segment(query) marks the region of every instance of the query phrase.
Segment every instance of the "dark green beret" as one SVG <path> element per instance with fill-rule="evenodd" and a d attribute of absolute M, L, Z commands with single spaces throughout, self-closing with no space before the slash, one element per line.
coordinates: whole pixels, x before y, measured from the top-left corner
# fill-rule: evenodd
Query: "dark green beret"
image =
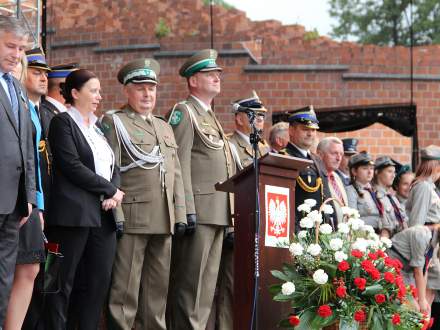
<path fill-rule="evenodd" d="M 206 49 L 198 52 L 193 55 L 188 59 L 184 63 L 179 71 L 180 76 L 188 78 L 198 72 L 217 71 L 222 71 L 222 68 L 216 64 L 217 55 L 217 51 L 213 49 Z"/>
<path fill-rule="evenodd" d="M 150 58 L 144 58 L 146 59 L 141 59 L 130 62 L 121 68 L 118 73 L 117 78 L 121 84 L 126 85 L 129 83 L 137 84 L 144 83 L 149 83 L 158 84 L 158 76 L 160 72 L 160 67 L 159 63 L 155 60 Z"/>

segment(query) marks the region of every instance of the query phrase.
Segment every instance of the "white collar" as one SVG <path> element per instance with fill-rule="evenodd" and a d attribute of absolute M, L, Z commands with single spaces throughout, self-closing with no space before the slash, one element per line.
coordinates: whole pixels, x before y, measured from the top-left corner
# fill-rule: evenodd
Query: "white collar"
<path fill-rule="evenodd" d="M 207 105 L 202 101 L 198 98 L 192 94 L 191 95 L 199 104 L 205 111 L 211 110 L 211 107 L 208 105 Z"/>
<path fill-rule="evenodd" d="M 301 153 L 304 157 L 307 157 L 309 154 L 309 150 L 306 150 L 299 147 L 295 144 L 292 142 L 291 142 L 293 146 L 295 146 Z"/>
<path fill-rule="evenodd" d="M 79 110 L 72 106 L 66 111 L 70 114 L 69 115 L 74 119 L 74 121 L 84 127 L 89 128 L 94 126 L 98 119 L 97 116 L 96 116 L 92 113 L 89 114 L 89 126 L 87 126 L 85 122 L 83 117 L 79 111 Z"/>
<path fill-rule="evenodd" d="M 62 113 L 67 111 L 67 107 L 63 104 L 57 100 L 49 96 L 45 96 L 45 99 L 52 104 Z"/>
<path fill-rule="evenodd" d="M 238 130 L 235 130 L 236 133 L 240 136 L 250 145 L 250 137 L 242 132 Z"/>

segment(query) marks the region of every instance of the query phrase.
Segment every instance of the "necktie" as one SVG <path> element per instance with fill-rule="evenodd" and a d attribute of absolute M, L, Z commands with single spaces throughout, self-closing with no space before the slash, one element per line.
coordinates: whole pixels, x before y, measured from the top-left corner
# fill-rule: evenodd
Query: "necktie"
<path fill-rule="evenodd" d="M 9 74 L 5 73 L 3 76 L 7 84 L 10 97 L 11 101 L 11 105 L 17 126 L 18 128 L 19 122 L 19 109 L 17 95 L 14 87 L 12 78 Z"/>
<path fill-rule="evenodd" d="M 343 195 L 338 185 L 334 176 L 334 175 L 333 171 L 332 173 L 329 173 L 328 178 L 329 176 L 329 181 L 332 186 L 334 192 L 336 196 L 335 197 L 340 201 L 341 205 L 345 205 Z"/>
<path fill-rule="evenodd" d="M 380 216 L 383 217 L 384 215 L 384 209 L 383 205 L 377 196 L 376 192 L 374 191 L 369 187 L 368 187 L 366 188 L 365 188 L 370 194 L 378 210 Z"/>
<path fill-rule="evenodd" d="M 397 220 L 398 220 L 401 225 L 404 223 L 404 220 L 402 215 L 398 206 L 391 195 L 389 194 L 387 194 L 387 198 L 388 198 L 393 208 L 393 210 Z"/>

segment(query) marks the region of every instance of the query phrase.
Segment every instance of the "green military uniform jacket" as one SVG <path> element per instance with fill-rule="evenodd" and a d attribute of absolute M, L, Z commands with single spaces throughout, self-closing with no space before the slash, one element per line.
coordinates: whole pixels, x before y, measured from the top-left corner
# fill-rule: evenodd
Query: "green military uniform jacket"
<path fill-rule="evenodd" d="M 236 131 L 228 136 L 230 142 L 234 145 L 238 155 L 240 161 L 243 168 L 253 163 L 253 154 L 254 154 L 252 145 L 241 135 Z M 258 157 L 262 157 L 264 155 L 269 152 L 270 149 L 267 143 L 263 140 L 263 141 L 259 142 L 258 149 Z"/>
<path fill-rule="evenodd" d="M 227 226 L 231 226 L 232 198 L 228 193 L 216 191 L 215 184 L 219 182 L 224 182 L 234 174 L 234 166 L 228 141 L 220 124 L 215 117 L 205 110 L 195 98 L 189 96 L 187 100 L 176 104 L 170 115 L 169 121 L 173 128 L 175 137 L 179 147 L 178 153 L 182 169 L 182 174 L 185 191 L 186 214 L 197 214 L 197 223 L 201 224 Z"/>
<path fill-rule="evenodd" d="M 152 169 L 146 169 L 139 167 L 132 168 L 121 174 L 121 189 L 125 194 L 122 204 L 123 213 L 125 218 L 124 231 L 128 233 L 157 234 L 166 234 L 173 233 L 175 222 L 186 222 L 186 216 L 183 184 L 179 159 L 177 153 L 177 145 L 171 127 L 162 119 L 152 116 L 150 120 L 145 120 L 137 113 L 128 106 L 114 113 L 122 122 L 130 136 L 131 140 L 137 147 L 146 152 L 151 152 L 154 146 L 159 145 L 161 153 L 165 160 L 165 183 L 162 188 L 159 165 Z M 123 167 L 133 162 L 125 149 L 117 138 L 112 114 L 106 114 L 103 119 L 102 125 L 106 136 L 114 151 L 117 165 Z M 145 164 L 144 167 L 151 167 L 151 164 Z"/>

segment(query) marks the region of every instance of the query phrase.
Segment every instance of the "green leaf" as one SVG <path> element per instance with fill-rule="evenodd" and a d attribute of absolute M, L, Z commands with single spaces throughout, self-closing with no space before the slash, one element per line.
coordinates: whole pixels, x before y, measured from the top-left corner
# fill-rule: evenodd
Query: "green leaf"
<path fill-rule="evenodd" d="M 334 278 L 336 275 L 337 267 L 336 265 L 324 262 L 321 262 L 321 266 L 329 276 L 330 278 Z"/>
<path fill-rule="evenodd" d="M 284 302 L 289 301 L 293 298 L 291 296 L 287 296 L 280 293 L 280 294 L 277 295 L 273 297 L 273 300 L 280 302 Z"/>
<path fill-rule="evenodd" d="M 276 278 L 286 282 L 291 281 L 291 280 L 286 274 L 281 271 L 276 270 L 272 270 L 271 272 L 272 276 L 274 276 Z"/>
<path fill-rule="evenodd" d="M 367 286 L 363 292 L 362 294 L 368 296 L 372 296 L 379 293 L 383 292 L 383 286 L 379 284 L 374 284 L 376 285 Z"/>
<path fill-rule="evenodd" d="M 305 310 L 300 316 L 300 324 L 294 329 L 297 330 L 310 330 L 314 329 L 311 327 L 311 322 L 316 315 L 315 311 L 311 310 L 313 309 L 307 309 L 309 310 Z"/>
<path fill-rule="evenodd" d="M 373 312 L 372 321 L 372 322 L 369 329 L 372 330 L 384 330 L 384 326 L 382 318 L 380 315 L 379 311 L 378 311 L 374 313 Z"/>
<path fill-rule="evenodd" d="M 286 319 L 282 320 L 281 323 L 280 321 L 278 325 L 280 326 L 278 327 L 293 329 L 292 324 L 291 326 L 288 319 Z"/>

